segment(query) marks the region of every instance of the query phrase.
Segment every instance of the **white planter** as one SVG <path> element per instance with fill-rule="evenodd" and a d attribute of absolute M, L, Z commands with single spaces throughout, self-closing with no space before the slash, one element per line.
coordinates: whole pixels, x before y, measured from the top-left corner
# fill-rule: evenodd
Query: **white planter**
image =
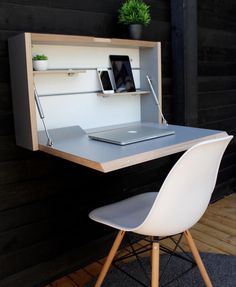
<path fill-rule="evenodd" d="M 48 66 L 48 60 L 33 60 L 33 69 L 36 71 L 42 71 L 47 70 Z"/>

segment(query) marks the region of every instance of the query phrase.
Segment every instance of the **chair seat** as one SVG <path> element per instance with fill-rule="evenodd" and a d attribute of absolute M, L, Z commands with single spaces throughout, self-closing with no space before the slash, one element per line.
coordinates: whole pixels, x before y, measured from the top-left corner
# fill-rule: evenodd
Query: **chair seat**
<path fill-rule="evenodd" d="M 159 192 L 148 192 L 134 196 L 118 202 L 111 204 L 95 209 L 89 213 L 89 217 L 95 221 L 99 222 L 120 230 L 129 231 L 136 229 L 139 225 L 143 223 L 149 212 L 158 193 Z"/>

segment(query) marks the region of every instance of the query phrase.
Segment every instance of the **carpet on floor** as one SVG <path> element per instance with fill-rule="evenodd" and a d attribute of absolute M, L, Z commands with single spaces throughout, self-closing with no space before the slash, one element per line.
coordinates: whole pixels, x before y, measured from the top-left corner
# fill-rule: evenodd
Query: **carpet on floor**
<path fill-rule="evenodd" d="M 220 254 L 206 253 L 201 253 L 201 257 L 214 287 L 236 287 L 236 256 Z M 183 275 L 173 281 L 172 280 L 188 269 L 191 268 L 192 264 L 184 260 L 177 257 L 172 257 L 166 269 L 160 282 L 160 286 L 177 287 L 201 287 L 205 286 L 197 266 L 194 267 Z M 137 278 L 148 286 L 150 286 L 150 276 L 151 267 L 150 264 L 150 256 L 141 258 L 142 265 L 148 276 L 148 278 L 142 270 L 137 261 L 132 261 L 127 263 L 119 264 L 120 267 L 133 276 Z M 111 268 L 106 277 L 101 287 L 137 287 L 142 286 L 122 272 L 115 268 Z M 160 275 L 168 259 L 168 254 L 163 254 L 160 259 Z M 96 277 L 85 286 L 88 287 L 93 287 L 96 281 Z"/>

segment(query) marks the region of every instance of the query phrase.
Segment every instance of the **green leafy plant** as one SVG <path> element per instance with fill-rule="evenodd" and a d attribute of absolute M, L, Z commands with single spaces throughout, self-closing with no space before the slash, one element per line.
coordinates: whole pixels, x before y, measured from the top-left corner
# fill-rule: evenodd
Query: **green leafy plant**
<path fill-rule="evenodd" d="M 31 58 L 35 61 L 36 60 L 48 60 L 48 57 L 46 55 L 42 54 L 38 54 L 32 57 L 34 58 Z"/>
<path fill-rule="evenodd" d="M 151 19 L 150 12 L 150 6 L 146 4 L 141 0 L 126 0 L 122 5 L 118 11 L 118 22 L 122 24 L 128 25 L 133 24 L 141 24 L 145 26 L 146 26 L 150 23 Z"/>

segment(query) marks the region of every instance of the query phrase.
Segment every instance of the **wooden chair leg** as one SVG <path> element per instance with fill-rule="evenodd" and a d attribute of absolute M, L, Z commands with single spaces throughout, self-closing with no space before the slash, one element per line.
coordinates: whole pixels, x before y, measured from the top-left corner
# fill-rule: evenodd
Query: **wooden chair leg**
<path fill-rule="evenodd" d="M 184 235 L 191 251 L 198 267 L 202 277 L 204 281 L 206 286 L 208 287 L 212 287 L 213 286 L 208 275 L 204 265 L 201 259 L 200 255 L 192 237 L 189 231 L 188 230 L 184 232 Z"/>
<path fill-rule="evenodd" d="M 103 282 L 106 275 L 109 269 L 114 257 L 115 256 L 118 249 L 120 245 L 125 234 L 125 231 L 121 231 L 123 230 L 119 231 L 117 235 L 113 244 L 112 248 L 111 248 L 109 253 L 104 264 L 96 282 L 95 287 L 100 287 Z"/>
<path fill-rule="evenodd" d="M 160 250 L 159 243 L 157 242 L 153 242 L 152 247 L 152 272 L 151 287 L 158 287 L 159 285 L 159 254 Z"/>

